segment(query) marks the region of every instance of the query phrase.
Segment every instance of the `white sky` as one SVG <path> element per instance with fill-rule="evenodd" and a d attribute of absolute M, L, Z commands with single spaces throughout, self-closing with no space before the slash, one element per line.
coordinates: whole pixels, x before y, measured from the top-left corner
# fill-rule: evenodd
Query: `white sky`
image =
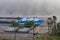
<path fill-rule="evenodd" d="M 0 16 L 4 17 L 5 16 L 11 16 L 9 17 L 14 16 L 12 17 L 19 16 L 25 17 L 30 16 L 35 16 L 39 17 L 42 16 L 46 16 L 44 17 L 49 16 L 55 15 L 59 18 L 57 19 L 60 19 L 59 16 L 60 18 L 60 0 L 0 0 Z"/>

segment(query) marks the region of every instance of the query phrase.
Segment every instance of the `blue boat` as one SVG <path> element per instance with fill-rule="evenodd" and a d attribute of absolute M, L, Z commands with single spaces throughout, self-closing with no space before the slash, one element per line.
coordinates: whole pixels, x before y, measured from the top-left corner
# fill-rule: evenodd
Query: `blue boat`
<path fill-rule="evenodd" d="M 23 18 L 19 20 L 18 21 L 19 24 L 23 24 L 28 21 L 34 21 L 35 24 L 43 24 L 44 22 L 45 21 L 41 19 L 41 20 L 37 18 Z"/>

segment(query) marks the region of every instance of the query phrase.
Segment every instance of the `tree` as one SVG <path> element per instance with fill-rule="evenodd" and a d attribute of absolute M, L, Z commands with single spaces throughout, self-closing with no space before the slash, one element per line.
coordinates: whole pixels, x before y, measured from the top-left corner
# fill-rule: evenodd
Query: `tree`
<path fill-rule="evenodd" d="M 56 20 L 58 18 L 55 16 L 53 16 L 53 20 Z"/>
<path fill-rule="evenodd" d="M 19 27 L 19 23 L 15 21 L 11 22 L 11 23 L 14 28 L 14 40 L 16 40 L 16 34 L 15 27 Z"/>

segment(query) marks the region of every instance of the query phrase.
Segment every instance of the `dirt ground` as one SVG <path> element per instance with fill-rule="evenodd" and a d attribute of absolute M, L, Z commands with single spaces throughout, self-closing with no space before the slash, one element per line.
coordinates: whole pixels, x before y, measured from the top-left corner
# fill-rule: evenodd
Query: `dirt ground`
<path fill-rule="evenodd" d="M 5 38 L 12 40 L 14 40 L 15 34 L 13 33 L 7 33 L 3 31 L 9 27 L 7 26 L 5 27 L 0 27 L 0 37 L 2 37 L 2 39 Z M 33 40 L 33 34 L 24 34 L 16 33 L 16 40 Z M 34 27 L 34 32 L 37 33 L 38 32 L 39 33 L 43 33 L 43 34 L 47 32 L 48 32 L 48 27 L 36 27 L 35 29 Z M 33 30 L 32 30 L 28 33 L 33 33 Z M 1 32 L 2 30 L 2 34 Z"/>

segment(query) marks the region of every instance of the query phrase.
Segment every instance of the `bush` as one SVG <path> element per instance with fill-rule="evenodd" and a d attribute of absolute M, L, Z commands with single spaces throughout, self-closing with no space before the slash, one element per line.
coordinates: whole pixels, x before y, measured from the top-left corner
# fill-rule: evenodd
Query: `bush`
<path fill-rule="evenodd" d="M 57 23 L 57 27 L 60 28 L 60 23 Z"/>
<path fill-rule="evenodd" d="M 24 28 L 25 27 L 29 28 L 35 25 L 34 22 L 35 21 L 27 21 L 29 22 L 25 22 L 23 25 L 19 25 L 19 26 L 16 30 L 16 31 L 20 29 L 20 28 Z"/>
<path fill-rule="evenodd" d="M 24 23 L 24 27 L 28 27 L 29 28 L 35 25 L 34 22 L 35 21 L 29 21 Z"/>
<path fill-rule="evenodd" d="M 57 23 L 57 35 L 60 36 L 60 23 Z"/>
<path fill-rule="evenodd" d="M 19 23 L 14 21 L 12 22 L 11 23 L 13 27 L 18 27 L 19 25 Z"/>

